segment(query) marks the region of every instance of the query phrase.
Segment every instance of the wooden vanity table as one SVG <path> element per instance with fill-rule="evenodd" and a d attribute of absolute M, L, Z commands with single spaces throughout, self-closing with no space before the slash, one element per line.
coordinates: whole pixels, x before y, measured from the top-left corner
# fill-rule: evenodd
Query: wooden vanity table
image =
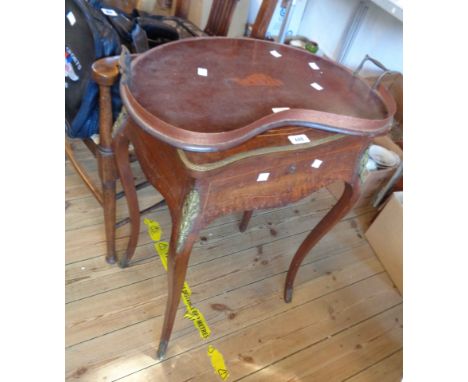
<path fill-rule="evenodd" d="M 132 143 L 141 166 L 149 181 L 166 199 L 173 221 L 168 260 L 168 298 L 158 356 L 164 358 L 172 329 L 192 247 L 201 229 L 220 216 L 240 211 L 245 211 L 239 229 L 245 230 L 253 210 L 282 206 L 299 200 L 332 182 L 339 180 L 345 183 L 345 191 L 337 203 L 309 234 L 296 252 L 288 271 L 284 293 L 285 302 L 291 301 L 295 276 L 302 261 L 314 246 L 350 209 L 359 196 L 361 160 L 373 136 L 387 134 L 395 111 L 395 102 L 383 87 L 373 88 L 342 66 L 293 47 L 253 39 L 200 38 L 184 40 L 160 46 L 131 60 L 129 56 L 121 56 L 121 93 L 125 107 L 118 123 L 119 127 L 114 140 L 117 163 L 129 204 L 132 230 L 127 252 L 120 260 L 120 266 L 126 266 L 136 247 L 140 221 L 138 204 L 128 159 L 128 143 Z"/>

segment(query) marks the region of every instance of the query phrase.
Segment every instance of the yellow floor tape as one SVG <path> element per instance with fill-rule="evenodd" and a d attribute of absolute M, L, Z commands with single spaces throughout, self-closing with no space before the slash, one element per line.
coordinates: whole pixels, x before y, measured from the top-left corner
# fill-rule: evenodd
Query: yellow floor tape
<path fill-rule="evenodd" d="M 154 242 L 158 242 L 160 240 L 162 233 L 162 231 L 159 223 L 145 218 L 144 220 L 144 224 L 148 226 L 148 232 L 150 236 L 150 237 Z"/>
<path fill-rule="evenodd" d="M 211 333 L 211 331 L 202 313 L 192 305 L 190 297 L 192 293 L 186 281 L 184 281 L 181 297 L 186 309 L 186 311 L 183 317 L 191 320 L 198 331 L 202 339 L 208 339 Z M 147 227 L 149 235 L 154 242 L 155 249 L 165 270 L 167 271 L 167 258 L 169 250 L 169 243 L 165 241 L 160 241 L 163 232 L 159 223 L 146 218 L 145 217 L 144 222 Z M 229 377 L 229 372 L 226 367 L 223 356 L 216 348 L 209 344 L 207 353 L 210 358 L 213 369 L 216 374 L 218 374 L 223 381 Z"/>
<path fill-rule="evenodd" d="M 229 373 L 225 365 L 224 359 L 221 353 L 215 348 L 211 345 L 210 346 L 209 344 L 207 353 L 210 357 L 212 366 L 216 373 L 220 376 L 222 380 L 225 380 L 229 377 Z"/>
<path fill-rule="evenodd" d="M 196 308 L 192 306 L 190 297 L 192 293 L 186 281 L 184 281 L 183 289 L 181 294 L 182 300 L 186 308 L 186 312 L 183 316 L 193 321 L 194 325 L 198 330 L 201 338 L 205 339 L 209 338 L 211 331 L 202 313 Z M 167 272 L 167 256 L 169 247 L 169 243 L 165 242 L 159 242 L 154 245 L 157 252 L 160 258 L 162 265 Z"/>

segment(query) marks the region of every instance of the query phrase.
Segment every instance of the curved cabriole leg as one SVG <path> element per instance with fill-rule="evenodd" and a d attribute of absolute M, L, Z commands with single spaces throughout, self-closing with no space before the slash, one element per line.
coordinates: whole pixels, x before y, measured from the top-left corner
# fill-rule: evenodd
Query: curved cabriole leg
<path fill-rule="evenodd" d="M 288 304 L 292 299 L 293 287 L 296 274 L 304 258 L 323 236 L 331 230 L 339 220 L 347 214 L 359 197 L 360 193 L 360 180 L 358 179 L 352 183 L 345 183 L 345 190 L 337 203 L 333 207 L 309 234 L 299 247 L 291 262 L 287 275 L 284 292 L 284 299 Z"/>
<path fill-rule="evenodd" d="M 244 232 L 246 229 L 252 216 L 253 212 L 253 210 L 248 210 L 250 211 L 244 211 L 242 219 L 239 225 L 239 228 L 240 232 Z"/>
<path fill-rule="evenodd" d="M 186 196 L 181 213 L 171 214 L 173 218 L 171 238 L 169 249 L 167 265 L 168 281 L 168 295 L 164 319 L 157 357 L 161 360 L 165 357 L 166 351 L 173 327 L 176 314 L 179 303 L 184 282 L 188 263 L 193 244 L 197 238 L 201 227 L 199 223 L 200 213 L 200 201 L 198 192 L 192 189 Z"/>
<path fill-rule="evenodd" d="M 128 146 L 129 148 L 129 140 L 126 134 L 126 123 L 124 122 L 122 126 L 117 132 L 113 141 L 113 146 L 115 154 L 116 162 L 120 177 L 121 183 L 125 193 L 129 212 L 131 232 L 126 251 L 120 259 L 119 266 L 123 268 L 127 266 L 134 253 L 137 244 L 140 227 L 140 215 L 138 201 L 132 171 L 130 166 Z"/>

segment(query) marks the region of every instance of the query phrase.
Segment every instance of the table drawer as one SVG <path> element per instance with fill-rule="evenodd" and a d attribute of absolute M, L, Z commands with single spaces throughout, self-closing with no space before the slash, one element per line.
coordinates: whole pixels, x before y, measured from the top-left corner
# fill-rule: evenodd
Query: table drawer
<path fill-rule="evenodd" d="M 350 180 L 354 172 L 364 145 L 358 140 L 352 144 L 329 144 L 307 150 L 299 150 L 291 152 L 271 154 L 244 160 L 230 166 L 221 173 L 217 172 L 215 179 L 211 179 L 208 189 L 210 204 L 204 208 L 215 210 L 221 209 L 224 213 L 237 210 L 238 205 L 250 206 L 254 209 L 269 208 L 284 205 L 298 200 L 336 180 Z"/>

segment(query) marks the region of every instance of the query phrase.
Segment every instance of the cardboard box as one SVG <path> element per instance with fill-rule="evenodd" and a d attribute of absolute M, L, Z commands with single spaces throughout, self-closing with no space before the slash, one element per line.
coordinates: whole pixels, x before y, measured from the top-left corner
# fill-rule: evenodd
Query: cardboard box
<path fill-rule="evenodd" d="M 361 195 L 360 197 L 354 206 L 354 208 L 365 207 L 363 206 L 371 205 L 376 195 L 396 171 L 397 167 L 382 169 L 366 172 L 364 176 L 364 181 L 361 185 Z M 402 161 L 403 157 L 403 152 L 400 147 L 393 142 L 387 135 L 383 137 L 378 137 L 374 138 L 373 143 L 377 144 L 394 152 L 399 156 Z M 327 186 L 327 189 L 338 199 L 340 198 L 344 190 L 344 184 L 341 182 L 336 182 Z"/>
<path fill-rule="evenodd" d="M 401 294 L 403 295 L 403 192 L 395 192 L 390 197 L 381 211 L 365 233 L 366 238 Z"/>

